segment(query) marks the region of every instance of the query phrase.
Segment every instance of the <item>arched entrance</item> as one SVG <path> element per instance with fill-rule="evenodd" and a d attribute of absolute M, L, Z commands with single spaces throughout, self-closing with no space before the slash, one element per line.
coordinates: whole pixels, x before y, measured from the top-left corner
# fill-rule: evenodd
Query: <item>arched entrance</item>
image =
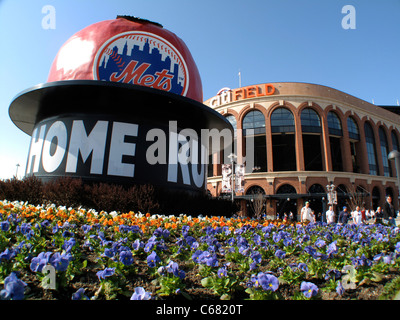
<path fill-rule="evenodd" d="M 248 200 L 246 202 L 247 211 L 247 215 L 251 217 L 261 218 L 262 216 L 265 212 L 265 196 L 264 198 L 265 193 L 264 189 L 262 187 L 255 185 L 256 186 L 251 186 L 246 192 L 246 196 L 248 196 Z"/>
<path fill-rule="evenodd" d="M 291 212 L 295 221 L 297 220 L 297 194 L 296 190 L 292 185 L 288 184 L 284 184 L 277 189 L 276 194 L 278 199 L 276 208 L 277 218 L 283 219 L 286 212 L 289 217 Z"/>

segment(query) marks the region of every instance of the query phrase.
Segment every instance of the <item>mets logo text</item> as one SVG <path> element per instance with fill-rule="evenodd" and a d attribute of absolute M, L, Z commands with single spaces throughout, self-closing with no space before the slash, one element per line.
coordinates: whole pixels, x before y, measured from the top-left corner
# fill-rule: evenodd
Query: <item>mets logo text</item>
<path fill-rule="evenodd" d="M 188 70 L 185 62 L 178 50 L 169 42 L 157 35 L 148 32 L 136 31 L 129 31 L 117 35 L 109 39 L 100 49 L 97 53 L 94 63 L 94 68 L 93 73 L 96 80 L 110 81 L 136 84 L 166 91 L 185 96 L 188 90 L 189 78 Z"/>

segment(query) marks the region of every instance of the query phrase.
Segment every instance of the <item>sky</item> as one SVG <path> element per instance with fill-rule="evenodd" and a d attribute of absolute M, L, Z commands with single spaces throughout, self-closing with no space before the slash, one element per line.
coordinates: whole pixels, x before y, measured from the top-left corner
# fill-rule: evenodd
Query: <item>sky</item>
<path fill-rule="evenodd" d="M 215 95 L 222 87 L 239 88 L 239 71 L 242 86 L 273 82 L 303 82 L 329 86 L 377 105 L 397 105 L 400 98 L 400 0 L 238 0 L 109 0 L 0 0 L 0 179 L 7 179 L 14 176 L 23 177 L 31 138 L 13 124 L 8 113 L 10 103 L 20 92 L 38 84 L 46 82 L 51 65 L 60 47 L 76 32 L 96 22 L 113 19 L 118 15 L 130 15 L 158 22 L 182 39 L 189 49 L 199 70 L 202 81 L 204 101 Z M 343 10 L 346 5 L 353 5 L 354 11 Z M 49 5 L 54 15 L 49 25 Z"/>

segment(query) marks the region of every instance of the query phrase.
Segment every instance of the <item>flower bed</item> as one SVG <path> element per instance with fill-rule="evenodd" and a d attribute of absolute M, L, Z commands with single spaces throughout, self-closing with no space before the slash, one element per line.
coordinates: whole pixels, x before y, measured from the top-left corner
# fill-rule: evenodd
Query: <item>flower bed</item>
<path fill-rule="evenodd" d="M 381 225 L 300 224 L 242 218 L 174 216 L 153 215 L 130 212 L 122 213 L 69 208 L 52 205 L 35 206 L 16 201 L 12 202 L 0 201 L 0 299 L 56 299 L 60 300 L 81 299 L 101 300 L 106 299 L 148 299 L 161 300 L 184 299 L 202 300 L 217 299 L 255 300 L 264 299 L 392 299 L 400 288 L 400 228 Z"/>

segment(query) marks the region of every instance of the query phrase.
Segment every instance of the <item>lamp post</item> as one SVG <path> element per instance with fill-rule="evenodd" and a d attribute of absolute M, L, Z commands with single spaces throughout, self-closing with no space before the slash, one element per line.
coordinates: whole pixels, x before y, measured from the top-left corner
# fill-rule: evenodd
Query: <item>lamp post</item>
<path fill-rule="evenodd" d="M 227 157 L 230 159 L 231 163 L 231 171 L 232 169 L 231 176 L 231 197 L 232 203 L 234 200 L 234 190 L 235 186 L 234 185 L 234 168 L 235 160 L 233 160 L 237 158 L 237 156 L 233 153 L 232 153 Z"/>
<path fill-rule="evenodd" d="M 391 160 L 395 160 L 396 172 L 397 174 L 398 184 L 399 198 L 400 196 L 400 152 L 396 150 L 392 150 L 388 155 L 388 159 Z"/>

